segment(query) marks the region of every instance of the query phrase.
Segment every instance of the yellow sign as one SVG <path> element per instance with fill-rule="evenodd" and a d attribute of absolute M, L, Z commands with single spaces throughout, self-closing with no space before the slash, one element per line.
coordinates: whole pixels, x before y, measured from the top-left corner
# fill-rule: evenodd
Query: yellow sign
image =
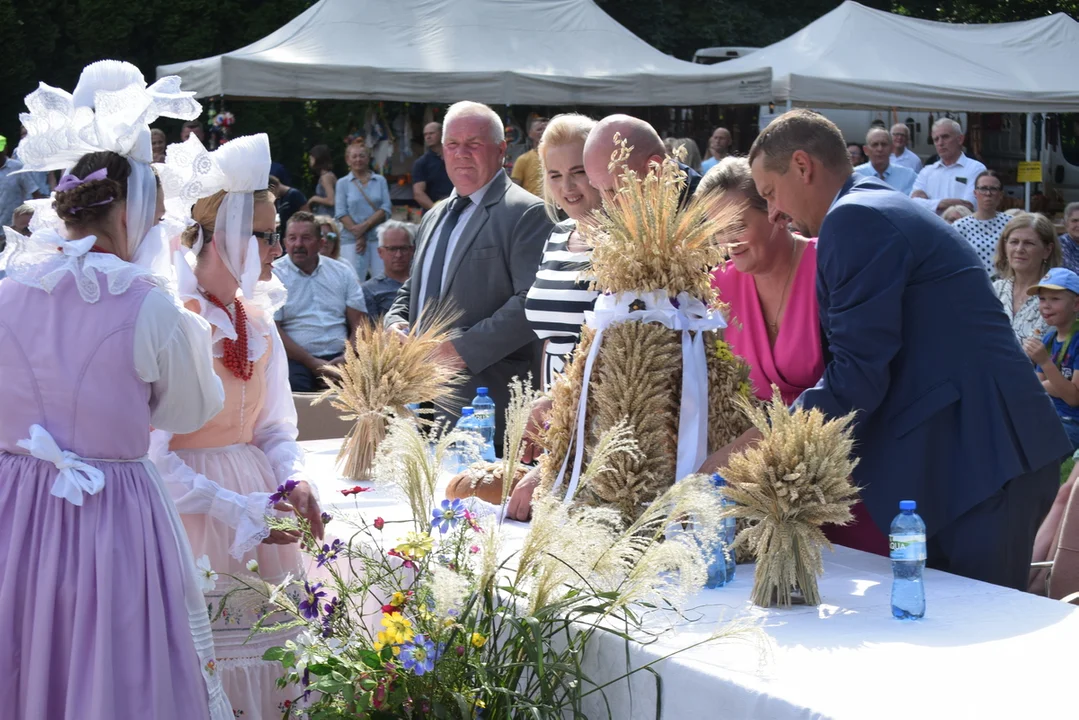
<path fill-rule="evenodd" d="M 1042 166 L 1040 161 L 1022 161 L 1018 163 L 1017 182 L 1023 183 L 1028 182 L 1042 182 Z"/>

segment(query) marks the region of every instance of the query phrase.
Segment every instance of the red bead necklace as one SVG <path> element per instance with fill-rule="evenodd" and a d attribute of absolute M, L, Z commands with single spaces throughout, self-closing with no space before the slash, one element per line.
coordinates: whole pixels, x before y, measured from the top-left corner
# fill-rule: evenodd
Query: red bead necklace
<path fill-rule="evenodd" d="M 248 325 L 245 311 L 241 302 L 237 300 L 235 304 L 236 315 L 234 319 L 224 304 L 215 296 L 209 293 L 205 293 L 207 300 L 212 304 L 224 311 L 233 321 L 237 337 L 235 341 L 227 338 L 223 339 L 223 355 L 222 359 L 224 366 L 238 378 L 247 382 L 252 376 L 254 368 L 254 363 L 248 359 Z"/>

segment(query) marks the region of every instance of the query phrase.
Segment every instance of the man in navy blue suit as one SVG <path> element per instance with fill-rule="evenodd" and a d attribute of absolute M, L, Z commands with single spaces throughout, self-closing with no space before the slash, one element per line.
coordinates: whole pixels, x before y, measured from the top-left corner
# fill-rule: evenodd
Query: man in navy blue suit
<path fill-rule="evenodd" d="M 878 180 L 854 176 L 842 135 L 833 123 L 812 111 L 794 110 L 774 120 L 754 142 L 749 157 L 755 183 L 773 215 L 784 213 L 819 239 L 817 287 L 821 320 L 831 358 L 818 385 L 804 392 L 797 402 L 836 418 L 856 410 L 855 436 L 860 463 L 853 476 L 874 524 L 885 534 L 903 498 L 916 500 L 927 527 L 928 566 L 1020 590 L 1026 587 L 1034 535 L 1058 487 L 1060 461 L 1072 450 L 1057 415 L 1016 339 L 974 249 L 943 221 Z"/>

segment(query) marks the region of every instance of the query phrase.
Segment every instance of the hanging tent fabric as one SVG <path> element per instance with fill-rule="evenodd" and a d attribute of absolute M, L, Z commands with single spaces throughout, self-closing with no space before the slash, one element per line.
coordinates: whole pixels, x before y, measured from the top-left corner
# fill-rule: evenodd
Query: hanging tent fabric
<path fill-rule="evenodd" d="M 180 75 L 184 87 L 202 97 L 220 95 L 237 98 L 325 99 L 445 102 L 467 99 L 494 104 L 587 105 L 663 105 L 758 104 L 771 98 L 771 74 L 767 68 L 736 72 L 685 62 L 659 52 L 617 23 L 590 0 L 321 0 L 283 27 L 249 46 L 219 56 L 158 67 L 158 76 Z"/>
<path fill-rule="evenodd" d="M 876 10 L 849 0 L 788 38 L 723 65 L 726 70 L 742 72 L 770 68 L 773 74 L 773 101 L 813 106 L 966 110 L 976 112 L 1063 112 L 1079 110 L 1079 87 L 1073 69 L 1079 66 L 1079 24 L 1063 13 L 1023 22 L 972 25 L 952 24 L 910 18 Z"/>

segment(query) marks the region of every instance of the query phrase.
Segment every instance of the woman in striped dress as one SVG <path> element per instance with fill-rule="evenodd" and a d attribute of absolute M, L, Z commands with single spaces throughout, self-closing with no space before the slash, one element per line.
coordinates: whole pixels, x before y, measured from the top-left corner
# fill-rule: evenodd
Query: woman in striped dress
<path fill-rule="evenodd" d="M 536 334 L 544 340 L 543 371 L 543 389 L 549 390 L 555 376 L 563 370 L 579 340 L 585 312 L 592 309 L 597 292 L 589 289 L 592 280 L 591 265 L 591 249 L 582 239 L 578 224 L 589 222 L 593 212 L 601 207 L 600 193 L 589 184 L 583 165 L 584 142 L 596 121 L 579 114 L 563 114 L 551 119 L 537 148 L 544 179 L 544 200 L 549 215 L 557 224 L 546 244 L 535 281 L 526 298 L 526 315 Z M 513 493 L 508 510 L 511 518 L 527 521 L 531 511 L 531 498 L 538 476 L 534 471 L 517 485 Z M 530 430 L 536 431 L 550 408 L 550 400 L 545 398 L 534 408 Z M 527 439 L 524 460 L 529 463 L 541 454 L 542 448 Z"/>

